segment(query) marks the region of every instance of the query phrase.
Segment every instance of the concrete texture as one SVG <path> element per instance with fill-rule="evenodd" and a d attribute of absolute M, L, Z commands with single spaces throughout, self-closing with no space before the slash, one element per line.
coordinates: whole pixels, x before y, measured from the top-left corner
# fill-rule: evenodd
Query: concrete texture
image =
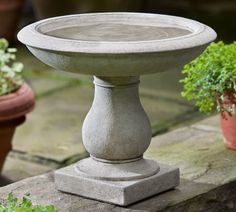
<path fill-rule="evenodd" d="M 178 206 L 182 204 L 181 209 L 185 206 L 187 210 L 187 205 L 191 206 L 188 201 L 192 202 L 195 198 L 193 197 L 199 197 L 198 195 L 204 194 L 210 191 L 213 187 L 212 185 L 196 183 L 190 182 L 186 180 L 182 180 L 181 185 L 175 190 L 171 190 L 160 195 L 152 197 L 148 199 L 130 206 L 128 207 L 121 207 L 110 204 L 88 199 L 81 197 L 61 192 L 56 189 L 55 186 L 53 174 L 52 173 L 26 179 L 8 186 L 1 188 L 0 194 L 1 198 L 6 197 L 9 192 L 13 192 L 16 196 L 21 197 L 27 192 L 30 192 L 32 200 L 34 204 L 54 204 L 58 210 L 60 212 L 66 211 L 71 212 L 90 212 L 94 211 L 105 212 L 115 211 L 116 212 L 147 211 L 177 211 Z M 195 210 L 189 210 L 189 212 L 198 211 L 199 207 L 195 205 Z M 210 200 L 212 195 L 205 198 L 205 201 Z M 175 210 L 171 210 L 172 207 Z"/>
<path fill-rule="evenodd" d="M 125 206 L 129 205 L 138 201 L 162 192 L 173 188 L 179 185 L 179 172 L 178 168 L 174 168 L 163 164 L 159 164 L 161 169 L 155 174 L 149 177 L 145 177 L 140 179 L 134 179 L 134 177 L 129 180 L 125 179 L 121 180 L 111 180 L 108 175 L 107 178 L 109 180 L 103 180 L 94 178 L 90 176 L 83 176 L 80 172 L 76 172 L 74 166 L 68 166 L 55 172 L 55 181 L 57 189 L 58 189 L 64 192 L 75 194 L 81 196 L 115 204 L 118 205 Z M 114 175 L 116 174 L 120 175 L 118 167 Z M 131 172 L 131 167 L 127 167 L 127 172 Z M 117 166 L 119 164 L 113 164 L 113 166 Z M 125 177 L 128 175 L 125 173 Z M 145 165 L 144 168 L 145 171 Z"/>
<path fill-rule="evenodd" d="M 100 160 L 100 162 L 97 158 L 89 157 L 90 158 L 83 159 L 77 162 L 74 168 L 75 168 L 76 173 L 80 176 L 89 178 L 101 180 L 120 181 L 127 181 L 141 179 L 152 176 L 156 174 L 160 171 L 160 166 L 155 161 L 151 160 L 143 159 L 142 157 L 131 160 L 121 161 L 110 161 Z"/>
<path fill-rule="evenodd" d="M 25 123 L 17 129 L 13 144 L 14 150 L 8 157 L 13 163 L 6 163 L 4 174 L 11 179 L 17 180 L 39 174 L 44 171 L 34 172 L 38 167 L 42 165 L 47 167 L 50 170 L 72 163 L 87 155 L 82 144 L 81 135 L 81 129 L 83 118 L 89 109 L 91 105 L 93 97 L 92 78 L 82 75 L 76 76 L 71 74 L 55 71 L 51 68 L 45 65 L 31 55 L 25 47 L 19 45 L 17 58 L 25 64 L 25 77 L 34 89 L 37 98 L 35 111 L 29 114 Z M 195 109 L 186 101 L 180 96 L 181 86 L 177 81 L 183 76 L 177 71 L 173 72 L 165 72 L 154 75 L 145 76 L 141 78 L 140 95 L 142 104 L 148 116 L 151 121 L 153 133 L 157 133 L 165 131 L 179 123 L 185 124 L 187 119 L 193 119 L 200 116 Z M 79 116 L 75 117 L 69 111 L 72 109 Z M 61 126 L 65 127 L 66 131 L 61 131 Z M 71 148 L 72 143 L 77 148 Z M 163 83 L 168 80 L 171 83 Z M 60 136 L 56 136 L 58 132 Z"/>
<path fill-rule="evenodd" d="M 180 169 L 181 176 L 188 180 L 192 180 L 195 182 L 212 184 L 217 185 L 221 185 L 235 180 L 236 167 L 235 164 L 236 156 L 235 151 L 224 148 L 223 139 L 220 129 L 216 127 L 218 124 L 218 116 L 205 120 L 190 127 L 182 128 L 164 135 L 158 136 L 153 139 L 149 149 L 144 156 L 173 165 L 178 166 Z M 201 126 L 201 128 L 196 128 L 196 126 Z"/>
<path fill-rule="evenodd" d="M 216 38 L 216 33 L 210 27 L 195 21 L 189 19 L 173 16 L 153 14 L 135 13 L 92 13 L 88 14 L 79 14 L 61 17 L 57 17 L 37 22 L 24 27 L 18 34 L 18 39 L 29 48 L 32 54 L 45 63 L 57 69 L 68 72 L 99 76 L 137 76 L 154 73 L 173 70 L 180 70 L 182 66 L 192 60 L 204 50 L 208 44 Z M 154 40 L 150 40 L 150 33 L 146 33 L 155 27 L 159 36 Z M 143 32 L 137 34 L 131 30 L 120 30 L 120 26 L 138 29 Z M 127 37 L 127 32 L 130 37 L 128 41 L 123 39 Z M 83 26 L 83 33 L 78 29 Z M 91 35 L 86 38 L 82 38 L 87 34 Z M 179 31 L 184 31 L 184 33 L 179 33 Z M 114 39 L 112 42 L 110 36 Z M 109 18 L 109 23 L 106 22 Z M 120 38 L 120 43 L 117 39 Z"/>
<path fill-rule="evenodd" d="M 149 120 L 140 103 L 138 90 L 139 82 L 139 77 L 94 77 L 95 91 L 94 98 L 92 106 L 83 123 L 82 131 L 83 143 L 86 149 L 90 154 L 90 158 L 78 162 L 76 168 L 72 167 L 65 168 L 55 173 L 55 180 L 59 190 L 100 200 L 120 205 L 127 205 L 150 196 L 171 189 L 179 184 L 179 173 L 177 168 L 173 168 L 163 165 L 159 168 L 156 162 L 148 160 L 140 159 L 150 143 L 152 134 Z M 132 195 L 135 190 L 137 195 Z M 151 189 L 154 185 L 155 189 Z"/>
<path fill-rule="evenodd" d="M 41 164 L 32 162 L 28 160 L 21 160 L 18 158 L 14 158 L 14 156 L 10 156 L 12 157 L 8 157 L 3 168 L 3 176 L 6 176 L 8 179 L 9 180 L 13 182 L 30 177 L 31 176 L 39 175 L 53 170 L 58 167 L 49 166 L 48 164 Z"/>
<path fill-rule="evenodd" d="M 46 50 L 58 51 L 58 56 L 61 52 L 92 53 L 95 59 L 97 54 L 113 54 L 113 56 L 120 53 L 143 53 L 171 51 L 176 51 L 182 49 L 186 49 L 204 45 L 212 41 L 216 38 L 216 33 L 209 27 L 196 21 L 185 18 L 173 16 L 155 14 L 133 13 L 124 12 L 122 13 L 94 13 L 70 15 L 62 18 L 58 17 L 40 21 L 23 28 L 18 34 L 18 38 L 21 42 L 30 47 L 30 49 L 34 48 L 34 54 L 40 48 Z M 126 69 L 120 69 L 119 73 L 115 74 L 114 68 L 116 63 L 115 62 L 110 76 L 122 76 L 122 72 Z M 155 28 L 156 38 L 153 40 L 153 33 L 146 33 L 153 30 Z M 104 69 L 105 72 L 100 72 L 101 76 L 109 76 Z M 72 70 L 72 62 L 66 70 L 67 71 Z M 144 74 L 150 73 L 149 70 L 143 70 Z M 83 73 L 89 74 L 86 70 L 82 70 Z M 95 75 L 96 70 L 93 70 L 91 73 Z M 126 71 L 123 76 L 129 76 Z M 81 69 L 77 65 L 74 69 Z M 136 74 L 141 72 L 136 69 Z M 42 55 L 38 55 L 42 59 Z M 109 23 L 106 22 L 109 18 Z M 59 39 L 61 38 L 68 38 L 66 39 Z M 65 70 L 63 65 L 62 69 Z"/>
<path fill-rule="evenodd" d="M 140 102 L 138 90 L 139 84 L 139 77 L 94 77 L 95 89 L 95 93 L 92 106 L 84 121 L 82 131 L 84 145 L 87 151 L 94 157 L 99 159 L 115 161 L 128 160 L 138 158 L 143 155 L 143 154 L 148 147 L 150 143 L 152 135 L 150 122 Z"/>
<path fill-rule="evenodd" d="M 124 212 L 129 211 L 147 211 L 188 212 L 210 211 L 218 212 L 227 211 L 232 212 L 236 211 L 236 167 L 235 163 L 236 157 L 235 151 L 229 150 L 224 148 L 219 128 L 217 128 L 218 116 L 214 116 L 201 122 L 201 126 L 208 127 L 214 127 L 219 130 L 212 131 L 203 129 L 197 129 L 193 126 L 182 128 L 160 136 L 156 136 L 152 141 L 149 151 L 145 155 L 173 165 L 174 164 L 180 167 L 182 179 L 180 185 L 176 189 L 168 191 L 131 205 L 127 207 L 121 207 L 60 192 L 56 190 L 54 180 L 53 173 L 30 178 L 8 186 L 1 188 L 0 196 L 5 198 L 10 191 L 20 197 L 27 192 L 31 192 L 31 197 L 34 203 L 50 204 L 54 204 L 59 211 L 66 211 L 71 212 L 76 211 L 106 211 L 120 211 Z"/>

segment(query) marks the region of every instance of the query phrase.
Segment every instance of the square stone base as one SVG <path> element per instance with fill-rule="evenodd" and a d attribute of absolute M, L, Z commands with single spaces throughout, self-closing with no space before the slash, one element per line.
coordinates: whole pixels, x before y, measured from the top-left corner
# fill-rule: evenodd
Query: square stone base
<path fill-rule="evenodd" d="M 119 205 L 126 206 L 133 203 L 143 199 L 175 187 L 179 185 L 179 169 L 177 168 L 161 164 L 160 164 L 160 171 L 155 175 L 142 179 L 131 181 L 112 181 L 98 180 L 90 178 L 86 178 L 78 175 L 74 168 L 74 165 L 69 166 L 55 171 L 55 181 L 57 189 L 64 192 L 70 193 L 89 198 Z"/>

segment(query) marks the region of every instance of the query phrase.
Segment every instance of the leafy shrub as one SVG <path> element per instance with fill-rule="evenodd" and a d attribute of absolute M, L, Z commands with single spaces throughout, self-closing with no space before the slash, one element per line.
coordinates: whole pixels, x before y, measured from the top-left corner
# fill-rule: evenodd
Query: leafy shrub
<path fill-rule="evenodd" d="M 17 50 L 14 48 L 10 48 L 8 47 L 9 45 L 6 39 L 2 38 L 1 40 L 0 38 L 0 95 L 2 95 L 15 91 L 23 82 L 21 74 L 23 68 L 23 64 L 18 62 L 14 62 L 16 58 L 15 54 Z"/>
<path fill-rule="evenodd" d="M 184 84 L 184 90 L 181 95 L 189 100 L 194 100 L 199 108 L 200 112 L 211 112 L 215 110 L 219 112 L 227 111 L 231 116 L 234 112 L 235 105 L 231 102 L 226 100 L 235 99 L 236 95 L 236 42 L 229 44 L 224 44 L 222 41 L 217 43 L 211 43 L 201 55 L 191 62 L 185 66 L 182 72 L 186 77 L 180 81 Z M 226 104 L 224 103 L 229 102 Z"/>
<path fill-rule="evenodd" d="M 29 198 L 30 195 L 29 194 L 25 194 L 25 195 L 20 202 L 16 197 L 14 197 L 12 193 L 10 193 L 6 201 L 2 201 L 2 203 L 0 203 L 0 212 L 55 212 L 54 206 L 50 205 L 42 206 L 44 205 L 33 205 L 30 199 Z"/>

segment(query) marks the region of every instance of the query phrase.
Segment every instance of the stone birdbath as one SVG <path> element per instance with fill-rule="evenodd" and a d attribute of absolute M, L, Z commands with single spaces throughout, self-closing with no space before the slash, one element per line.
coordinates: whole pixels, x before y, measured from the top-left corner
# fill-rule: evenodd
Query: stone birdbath
<path fill-rule="evenodd" d="M 84 121 L 82 131 L 83 142 L 86 150 L 90 153 L 90 157 L 79 161 L 75 164 L 55 171 L 55 182 L 58 189 L 65 192 L 120 205 L 127 205 L 175 187 L 179 185 L 179 169 L 174 167 L 159 163 L 142 157 L 149 145 L 152 137 L 150 122 L 140 102 L 138 90 L 141 75 L 179 69 L 203 51 L 209 42 L 213 41 L 216 37 L 216 33 L 209 27 L 198 22 L 184 18 L 164 15 L 137 13 L 91 13 L 65 16 L 52 18 L 40 21 L 25 27 L 19 32 L 18 37 L 38 59 L 51 66 L 60 70 L 94 76 L 95 92 L 92 106 Z"/>

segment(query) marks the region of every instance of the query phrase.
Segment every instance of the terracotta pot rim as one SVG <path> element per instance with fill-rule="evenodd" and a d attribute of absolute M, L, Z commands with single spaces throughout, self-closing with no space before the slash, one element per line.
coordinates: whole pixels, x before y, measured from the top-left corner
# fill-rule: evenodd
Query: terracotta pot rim
<path fill-rule="evenodd" d="M 15 90 L 9 93 L 2 95 L 0 95 L 0 101 L 4 101 L 7 100 L 8 101 L 10 99 L 15 97 L 15 92 L 16 92 L 26 83 L 24 83 L 21 85 Z"/>
<path fill-rule="evenodd" d="M 13 119 L 18 118 L 33 110 L 35 102 L 34 97 L 34 95 L 32 89 L 25 83 L 23 83 L 15 92 L 0 96 L 0 121 L 4 121 Z"/>
<path fill-rule="evenodd" d="M 236 98 L 232 95 L 235 94 L 236 94 L 236 91 L 232 90 L 227 90 L 223 93 L 224 97 L 224 100 L 219 99 L 217 102 L 217 105 L 222 106 L 226 106 L 232 104 L 236 104 Z"/>
<path fill-rule="evenodd" d="M 21 95 L 24 93 L 25 93 L 26 89 L 27 91 L 29 87 L 27 83 L 25 83 L 25 82 L 21 85 L 15 90 L 11 92 L 0 96 L 0 103 L 3 101 L 9 101 L 10 99 L 14 99 L 16 96 Z"/>

